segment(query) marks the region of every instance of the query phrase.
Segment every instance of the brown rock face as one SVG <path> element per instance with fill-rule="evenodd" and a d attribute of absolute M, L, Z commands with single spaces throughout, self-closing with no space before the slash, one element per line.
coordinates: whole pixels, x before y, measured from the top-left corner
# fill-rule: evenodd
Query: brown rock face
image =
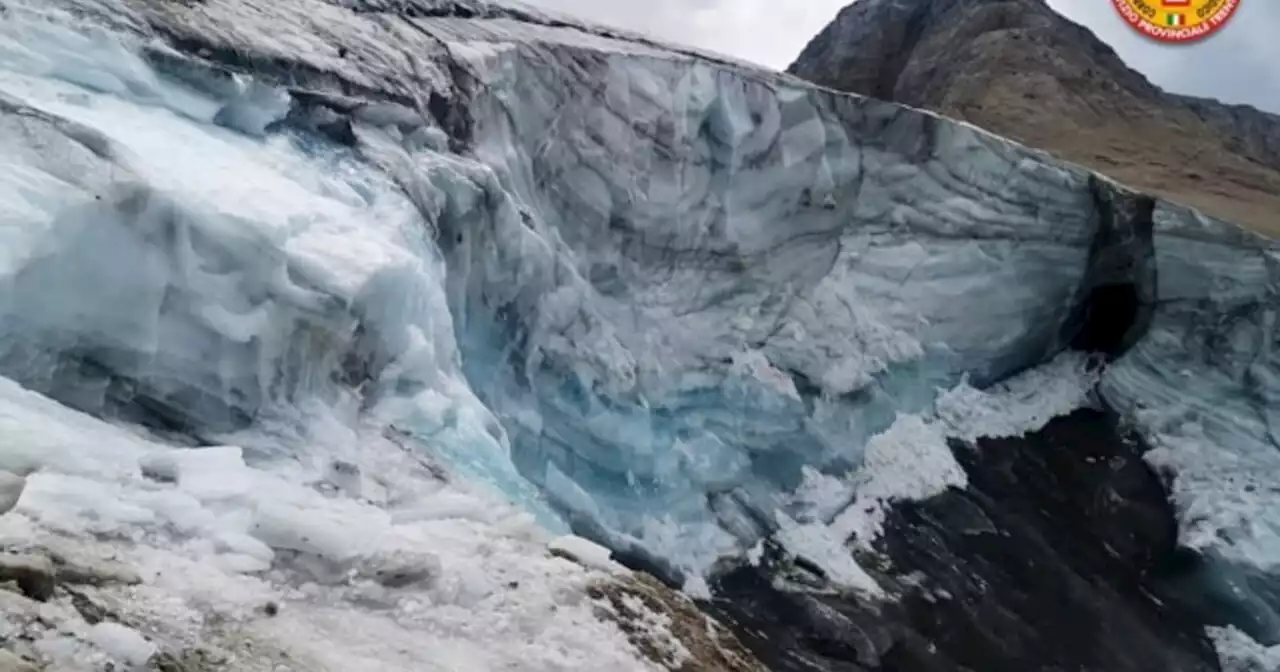
<path fill-rule="evenodd" d="M 861 0 L 847 8 L 807 46 L 789 71 L 821 85 L 933 110 L 980 126 L 1103 173 L 1125 183 L 1270 235 L 1280 235 L 1280 118 L 1251 108 L 1166 93 L 1128 66 L 1092 32 L 1056 14 L 1043 0 Z"/>
<path fill-rule="evenodd" d="M 674 672 L 767 672 L 768 668 L 747 649 L 735 634 L 701 611 L 694 602 L 648 575 L 638 573 L 613 581 L 597 583 L 588 592 L 598 603 L 601 617 L 617 623 L 634 646 L 647 658 L 662 668 Z"/>

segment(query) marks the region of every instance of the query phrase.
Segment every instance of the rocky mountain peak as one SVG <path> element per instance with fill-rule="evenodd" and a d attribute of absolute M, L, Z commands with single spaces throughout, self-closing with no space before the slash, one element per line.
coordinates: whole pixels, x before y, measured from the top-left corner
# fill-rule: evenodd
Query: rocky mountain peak
<path fill-rule="evenodd" d="M 849 6 L 805 48 L 789 71 L 819 84 L 936 111 L 962 119 L 1110 175 L 1126 183 L 1196 207 L 1205 212 L 1270 234 L 1280 232 L 1272 214 L 1280 207 L 1280 118 L 1245 106 L 1235 106 L 1167 93 L 1124 63 L 1114 50 L 1085 28 L 1057 14 L 1044 0 L 863 0 Z"/>

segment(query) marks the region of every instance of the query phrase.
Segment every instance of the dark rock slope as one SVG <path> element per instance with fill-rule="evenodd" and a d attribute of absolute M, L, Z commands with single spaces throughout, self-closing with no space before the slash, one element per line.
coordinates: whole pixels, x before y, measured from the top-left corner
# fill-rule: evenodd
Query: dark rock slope
<path fill-rule="evenodd" d="M 1086 29 L 1056 14 L 1043 0 L 863 0 L 849 6 L 804 49 L 789 71 L 822 85 L 933 110 L 968 121 L 1104 173 L 1132 185 L 1269 234 L 1280 230 L 1275 214 L 1280 208 L 1280 118 L 1252 108 L 1169 94 L 1126 65 L 1111 48 Z"/>
<path fill-rule="evenodd" d="M 1161 482 L 1140 457 L 1146 447 L 1105 412 L 1083 409 L 1021 439 L 980 440 L 975 446 L 955 442 L 953 449 L 968 473 L 970 486 L 923 502 L 898 506 L 890 516 L 880 548 L 895 570 L 919 577 L 899 604 L 877 607 L 804 586 L 803 569 L 777 555 L 757 566 L 741 566 L 721 576 L 713 609 L 749 636 L 749 642 L 774 670 L 1024 672 L 1030 670 L 1104 670 L 1117 672 L 1204 671 L 1219 669 L 1215 653 L 1205 639 L 1199 620 L 1166 585 L 1189 571 L 1176 549 L 1176 528 Z"/>

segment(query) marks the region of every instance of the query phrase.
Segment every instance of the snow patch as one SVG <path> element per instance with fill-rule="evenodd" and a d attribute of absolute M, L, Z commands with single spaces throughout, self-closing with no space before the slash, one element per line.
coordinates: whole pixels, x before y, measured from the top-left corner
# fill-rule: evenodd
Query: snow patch
<path fill-rule="evenodd" d="M 976 389 L 965 382 L 939 395 L 936 405 L 937 415 L 948 436 L 970 441 L 985 437 L 994 438 L 1017 437 L 1041 429 L 1053 418 L 1068 414 L 1086 405 L 1098 382 L 1098 373 L 1090 367 L 1089 355 L 1067 351 L 1050 362 L 983 390 Z"/>
<path fill-rule="evenodd" d="M 1161 429 L 1147 435 L 1153 447 L 1145 456 L 1147 462 L 1163 473 L 1173 474 L 1172 499 L 1179 511 L 1179 544 L 1202 551 L 1213 551 L 1266 571 L 1280 568 L 1280 519 L 1273 515 L 1275 509 L 1253 494 L 1271 488 L 1274 459 L 1271 455 L 1240 453 L 1209 436 L 1201 422 L 1187 418 L 1176 408 L 1159 408 L 1139 412 L 1138 416 L 1145 426 Z"/>
<path fill-rule="evenodd" d="M 1206 629 L 1215 646 L 1222 664 L 1224 672 L 1280 672 L 1280 646 L 1265 647 L 1235 627 L 1231 626 L 1226 628 L 1212 627 Z"/>
<path fill-rule="evenodd" d="M 903 500 L 923 500 L 942 493 L 951 487 L 962 488 L 967 485 L 967 476 L 952 454 L 941 427 L 917 415 L 901 414 L 886 431 L 872 438 L 867 445 L 862 466 L 844 478 L 821 474 L 813 470 L 806 470 L 804 485 L 791 497 L 805 519 L 801 522 L 779 512 L 777 539 L 788 551 L 812 561 L 824 570 L 833 581 L 878 595 L 884 592 L 852 557 L 848 543 L 870 550 L 872 542 L 881 534 L 885 517 L 892 503 Z M 753 563 L 758 562 L 760 550 L 754 549 L 747 554 Z M 833 516 L 829 524 L 823 522 Z"/>
<path fill-rule="evenodd" d="M 810 561 L 822 569 L 830 583 L 858 590 L 877 597 L 882 597 L 886 594 L 876 581 L 856 561 L 844 541 L 847 537 L 838 528 L 815 523 L 799 523 L 778 511 L 775 515 L 778 526 L 775 536 L 776 541 L 789 552 Z"/>
<path fill-rule="evenodd" d="M 829 526 L 841 539 L 851 539 L 856 545 L 868 548 L 881 533 L 890 504 L 900 500 L 922 500 L 940 494 L 950 488 L 963 488 L 967 486 L 967 476 L 954 457 L 947 443 L 943 428 L 916 415 L 900 415 L 889 429 L 868 442 L 863 465 L 851 478 L 856 498 Z"/>
<path fill-rule="evenodd" d="M 87 640 L 119 663 L 134 667 L 140 667 L 146 664 L 157 651 L 157 647 L 135 630 L 117 623 L 103 622 L 93 626 L 88 633 Z"/>
<path fill-rule="evenodd" d="M 847 478 L 841 478 L 820 472 L 809 465 L 803 468 L 803 482 L 791 497 L 791 502 L 799 511 L 798 515 L 805 520 L 829 520 L 849 505 L 853 497 L 854 484 Z"/>

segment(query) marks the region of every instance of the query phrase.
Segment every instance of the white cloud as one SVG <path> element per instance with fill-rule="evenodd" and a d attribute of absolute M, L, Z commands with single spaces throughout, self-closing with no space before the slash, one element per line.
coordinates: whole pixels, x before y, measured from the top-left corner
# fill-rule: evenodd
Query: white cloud
<path fill-rule="evenodd" d="M 1271 35 L 1280 23 L 1280 3 L 1273 0 L 1242 0 L 1240 11 L 1219 35 L 1188 45 L 1168 45 L 1152 42 L 1123 24 L 1107 0 L 1048 0 L 1050 5 L 1068 17 L 1091 28 L 1129 63 L 1161 86 L 1177 92 L 1248 103 L 1280 113 L 1280 69 L 1273 65 L 1280 60 L 1280 42 Z M 527 0 L 533 3 L 604 23 L 639 31 L 670 41 L 694 45 L 776 68 L 785 68 L 848 1 L 831 0 Z"/>
<path fill-rule="evenodd" d="M 693 45 L 779 69 L 787 67 L 809 40 L 831 21 L 848 0 L 526 0 L 532 4 L 561 11 L 595 21 L 639 31 L 670 41 Z"/>

